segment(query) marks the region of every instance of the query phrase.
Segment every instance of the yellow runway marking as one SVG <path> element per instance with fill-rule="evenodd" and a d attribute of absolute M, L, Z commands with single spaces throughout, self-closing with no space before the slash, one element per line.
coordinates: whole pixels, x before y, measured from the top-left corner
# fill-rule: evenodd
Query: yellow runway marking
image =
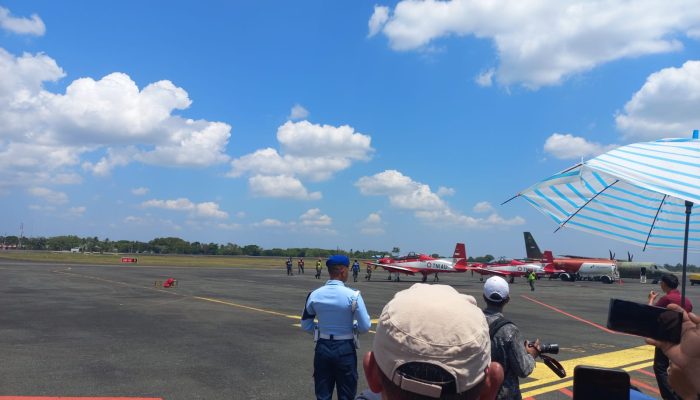
<path fill-rule="evenodd" d="M 193 296 L 194 299 L 227 305 L 230 306 L 245 309 L 266 313 L 279 316 L 295 319 L 300 319 L 300 316 L 296 315 L 291 315 L 280 313 L 275 311 L 269 310 L 248 306 L 226 301 L 215 299 L 197 296 Z"/>
<path fill-rule="evenodd" d="M 633 371 L 653 365 L 654 350 L 654 346 L 644 345 L 638 347 L 562 361 L 560 362 L 567 372 L 568 378 L 558 378 L 547 366 L 540 362 L 538 362 L 534 371 L 529 377 L 536 380 L 520 384 L 520 389 L 538 388 L 522 393 L 523 398 L 530 397 L 553 391 L 573 385 L 573 371 L 575 366 L 580 365 L 598 366 L 609 368 L 621 368 L 627 371 Z"/>

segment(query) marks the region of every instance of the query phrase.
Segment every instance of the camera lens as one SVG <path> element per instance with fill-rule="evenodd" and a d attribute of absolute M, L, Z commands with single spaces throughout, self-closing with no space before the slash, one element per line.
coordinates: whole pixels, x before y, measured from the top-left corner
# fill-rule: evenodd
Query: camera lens
<path fill-rule="evenodd" d="M 558 354 L 559 352 L 559 345 L 557 344 L 540 344 L 540 353 Z"/>

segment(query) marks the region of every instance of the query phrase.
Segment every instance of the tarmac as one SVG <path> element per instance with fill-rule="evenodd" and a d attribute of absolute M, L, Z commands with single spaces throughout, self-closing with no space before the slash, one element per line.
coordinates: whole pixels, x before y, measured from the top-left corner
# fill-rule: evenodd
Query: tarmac
<path fill-rule="evenodd" d="M 91 266 L 0 261 L 0 400 L 64 398 L 98 398 L 186 400 L 201 399 L 313 399 L 313 339 L 299 328 L 299 320 L 307 293 L 324 283 L 328 276 L 325 267 L 321 280 L 314 279 L 315 269 L 307 267 L 304 275 L 287 276 L 284 264 L 279 269 L 259 268 L 152 267 L 136 265 Z M 657 285 L 625 280 L 622 285 L 538 279 L 534 293 L 522 277 L 511 284 L 511 300 L 504 313 L 519 326 L 525 337 L 560 344 L 561 352 L 553 356 L 565 366 L 568 377 L 560 379 L 539 361 L 533 375 L 520 381 L 524 399 L 571 399 L 573 367 L 584 364 L 627 369 L 633 384 L 649 395 L 659 397 L 652 369 L 653 348 L 637 337 L 612 332 L 605 328 L 609 299 L 613 297 L 644 302 L 650 289 L 660 290 Z M 364 280 L 364 267 L 356 284 L 351 277 L 347 285 L 361 290 L 371 316 L 375 320 L 395 293 L 420 281 L 420 277 L 401 276 L 401 282 L 388 281 L 386 271 L 375 271 L 370 282 Z M 480 275 L 443 273 L 439 282 L 476 297 L 482 307 Z M 359 389 L 367 388 L 360 359 L 371 348 L 373 332 L 363 335 L 358 353 Z M 687 297 L 700 305 L 700 287 L 687 285 Z M 164 290 L 161 283 L 171 276 L 178 281 L 178 286 Z"/>

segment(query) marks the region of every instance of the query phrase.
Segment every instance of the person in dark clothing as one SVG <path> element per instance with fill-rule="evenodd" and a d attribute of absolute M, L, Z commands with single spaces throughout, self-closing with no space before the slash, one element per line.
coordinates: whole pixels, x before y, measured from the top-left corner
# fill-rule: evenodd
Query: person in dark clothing
<path fill-rule="evenodd" d="M 535 359 L 539 354 L 539 338 L 529 347 L 530 343 L 523 339 L 517 326 L 513 323 L 506 320 L 503 314 L 503 309 L 509 301 L 509 287 L 505 279 L 494 275 L 485 282 L 483 296 L 487 306 L 483 311 L 490 328 L 491 340 L 491 353 L 492 361 L 500 363 L 504 370 L 504 381 L 498 393 L 497 400 L 520 400 L 522 397 L 519 386 L 519 378 L 524 378 L 530 375 L 535 367 Z"/>
<path fill-rule="evenodd" d="M 649 294 L 648 299 L 648 304 L 666 308 L 669 304 L 676 304 L 681 306 L 681 295 L 677 288 L 679 284 L 678 278 L 674 275 L 670 274 L 664 274 L 659 283 L 662 291 L 666 294 L 656 300 L 659 294 L 652 290 Z M 661 396 L 664 400 L 673 399 L 671 400 L 680 399 L 674 392 L 669 384 L 668 379 L 669 358 L 665 355 L 661 349 L 656 348 L 655 352 L 653 368 Z M 685 311 L 691 312 L 693 308 L 692 302 L 687 297 L 685 300 Z"/>

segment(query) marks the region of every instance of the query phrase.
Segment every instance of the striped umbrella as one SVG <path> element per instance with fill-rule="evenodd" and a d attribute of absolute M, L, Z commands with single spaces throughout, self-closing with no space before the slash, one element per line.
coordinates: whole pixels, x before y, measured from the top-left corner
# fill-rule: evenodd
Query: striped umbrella
<path fill-rule="evenodd" d="M 539 182 L 513 197 L 521 197 L 557 223 L 559 229 L 565 226 L 604 236 L 644 247 L 683 249 L 682 300 L 684 304 L 687 257 L 688 249 L 700 252 L 700 213 L 693 213 L 693 204 L 700 204 L 700 142 L 697 129 L 691 139 L 669 139 L 626 145 L 574 166 Z"/>

